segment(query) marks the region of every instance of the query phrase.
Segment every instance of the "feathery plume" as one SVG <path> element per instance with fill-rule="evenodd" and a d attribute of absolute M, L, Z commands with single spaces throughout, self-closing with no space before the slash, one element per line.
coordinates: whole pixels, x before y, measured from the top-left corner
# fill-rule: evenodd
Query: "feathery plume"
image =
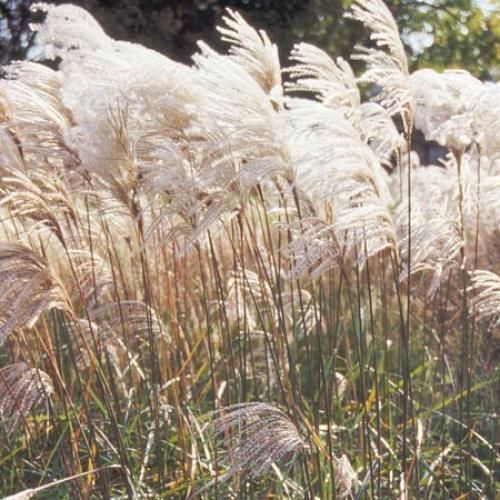
<path fill-rule="evenodd" d="M 255 272 L 249 269 L 237 269 L 231 276 L 228 282 L 228 291 L 226 301 L 226 305 L 230 319 L 236 321 L 245 314 L 248 318 L 248 327 L 250 331 L 255 330 L 258 324 L 257 318 L 257 314 L 251 314 L 255 309 L 262 314 L 269 314 L 274 318 L 274 311 L 269 311 L 270 305 L 274 303 L 274 295 L 269 283 Z"/>
<path fill-rule="evenodd" d="M 32 12 L 45 12 L 46 16 L 43 23 L 32 25 L 32 29 L 37 32 L 37 41 L 45 50 L 44 57 L 50 59 L 58 57 L 64 58 L 69 52 L 81 49 L 89 49 L 106 48 L 111 44 L 111 40 L 105 33 L 99 24 L 85 9 L 69 4 L 55 5 L 39 2 L 31 6 Z"/>
<path fill-rule="evenodd" d="M 500 83 L 495 83 L 488 82 L 478 85 L 474 82 L 469 85 L 465 91 L 466 106 L 468 111 L 472 116 L 474 125 L 475 139 L 480 144 L 482 154 L 497 162 L 497 173 L 500 173 L 500 140 L 498 132 L 500 125 L 500 106 L 494 104 L 500 102 Z"/>
<path fill-rule="evenodd" d="M 355 76 L 349 64 L 343 58 L 338 58 L 334 61 L 326 52 L 312 45 L 305 43 L 295 44 L 289 59 L 298 63 L 285 70 L 294 81 L 285 83 L 286 90 L 293 92 L 309 92 L 314 94 L 324 105 L 335 109 L 355 124 L 358 118 L 357 111 L 360 104 L 360 95 Z"/>
<path fill-rule="evenodd" d="M 273 463 L 290 462 L 295 453 L 303 452 L 307 447 L 294 423 L 279 409 L 267 403 L 241 403 L 221 409 L 217 414 L 218 415 L 210 425 L 215 432 L 215 436 L 224 440 L 228 465 L 228 470 L 221 479 L 225 480 L 239 474 L 257 476 L 269 469 Z"/>
<path fill-rule="evenodd" d="M 8 173 L 3 179 L 4 183 L 0 188 L 0 206 L 7 206 L 12 216 L 25 221 L 30 221 L 30 230 L 35 231 L 47 230 L 54 234 L 63 245 L 67 243 L 71 233 L 70 226 L 74 226 L 78 219 L 73 197 L 64 179 L 53 172 L 47 172 L 42 169 L 38 169 L 26 175 L 22 171 L 14 170 Z"/>
<path fill-rule="evenodd" d="M 32 408 L 49 398 L 53 391 L 53 386 L 50 377 L 44 372 L 34 368 L 30 368 L 24 363 L 20 362 L 6 366 L 0 370 L 0 423 L 4 428 L 8 436 L 18 427 L 21 422 L 27 418 Z"/>
<path fill-rule="evenodd" d="M 370 147 L 382 165 L 388 168 L 392 166 L 392 154 L 403 145 L 403 139 L 396 126 L 386 110 L 377 103 L 369 102 L 363 104 L 359 107 L 360 113 L 360 125 L 361 135 L 363 139 Z"/>
<path fill-rule="evenodd" d="M 137 374 L 140 379 L 146 379 L 140 360 L 140 351 L 146 349 L 150 332 L 155 340 L 163 340 L 168 346 L 169 340 L 162 321 L 156 311 L 141 301 L 121 301 L 90 309 L 88 318 L 74 321 L 70 324 L 73 334 L 77 336 L 77 344 L 79 348 L 78 359 L 80 366 L 87 368 L 91 365 L 94 356 L 99 357 L 101 353 L 106 352 L 116 372 L 118 382 L 125 383 L 125 374 L 130 370 Z"/>
<path fill-rule="evenodd" d="M 0 88 L 9 106 L 9 115 L 5 125 L 14 140 L 22 160 L 10 164 L 19 170 L 44 168 L 48 163 L 50 168 L 65 167 L 69 168 L 77 166 L 80 162 L 77 153 L 66 144 L 64 136 L 65 130 L 70 126 L 72 118 L 71 114 L 62 103 L 61 95 L 62 79 L 60 74 L 40 64 L 22 61 L 11 63 L 6 69 L 6 78 L 0 81 Z"/>
<path fill-rule="evenodd" d="M 355 0 L 351 8 L 353 18 L 361 22 L 372 31 L 370 38 L 375 42 L 377 46 L 386 48 L 396 61 L 403 72 L 407 70 L 407 60 L 406 53 L 400 38 L 398 27 L 394 18 L 385 3 L 381 0 Z"/>
<path fill-rule="evenodd" d="M 411 104 L 408 63 L 404 47 L 401 41 L 397 25 L 389 9 L 382 0 L 355 0 L 351 8 L 352 17 L 362 23 L 372 31 L 370 37 L 375 43 L 378 48 L 356 47 L 358 51 L 353 57 L 365 62 L 368 66 L 360 80 L 375 84 L 381 89 L 375 98 L 388 112 L 392 116 L 399 113 L 403 120 L 408 131 L 411 123 Z"/>
<path fill-rule="evenodd" d="M 51 273 L 47 262 L 35 252 L 21 244 L 15 243 L 0 242 L 0 347 L 13 329 L 26 326 L 31 328 L 42 313 L 54 308 L 69 310 L 62 286 Z"/>
<path fill-rule="evenodd" d="M 456 203 L 456 174 L 454 170 L 450 171 L 446 168 L 434 166 L 413 168 L 413 185 L 411 219 L 411 262 L 407 262 L 408 250 L 408 207 L 407 198 L 403 199 L 396 212 L 396 223 L 398 227 L 401 257 L 403 261 L 403 269 L 399 279 L 404 280 L 408 278 L 408 268 L 412 274 L 422 272 L 432 272 L 431 281 L 428 290 L 429 297 L 433 297 L 440 285 L 442 279 L 451 268 L 458 266 L 460 261 L 459 254 L 464 245 L 459 226 L 459 215 Z"/>
<path fill-rule="evenodd" d="M 302 218 L 289 224 L 282 224 L 283 228 L 290 232 L 292 239 L 286 248 L 289 254 L 291 261 L 290 279 L 296 279 L 302 276 L 307 272 L 312 280 L 331 269 L 339 268 L 342 264 L 341 249 L 333 227 L 329 225 L 319 218 Z"/>
<path fill-rule="evenodd" d="M 147 332 L 151 331 L 153 336 L 158 338 L 166 336 L 163 323 L 159 315 L 154 309 L 143 302 L 128 300 L 104 305 L 89 311 L 89 318 L 98 325 L 104 340 L 107 334 L 123 334 L 125 338 L 143 341 L 147 340 Z"/>
<path fill-rule="evenodd" d="M 410 76 L 410 84 L 412 99 L 414 106 L 414 122 L 416 127 L 420 129 L 428 140 L 434 140 L 456 151 L 462 151 L 474 141 L 477 133 L 473 115 L 469 108 L 471 91 L 482 86 L 481 82 L 465 71 L 447 71 L 440 73 L 430 69 L 423 69 L 415 72 Z"/>
<path fill-rule="evenodd" d="M 294 100 L 289 103 L 291 109 L 288 113 L 289 141 L 296 181 L 299 190 L 315 198 L 314 206 L 322 206 L 317 202 L 326 202 L 331 204 L 334 219 L 328 223 L 336 236 L 339 248 L 346 246 L 347 251 L 356 253 L 362 261 L 387 247 L 396 247 L 396 236 L 389 207 L 391 202 L 386 173 L 380 165 L 371 149 L 362 141 L 359 131 L 337 112 L 319 103 L 306 102 L 301 100 Z M 327 235 L 326 226 L 320 234 Z"/>
<path fill-rule="evenodd" d="M 477 314 L 476 318 L 479 320 L 488 320 L 493 328 L 500 326 L 500 276 L 494 272 L 483 270 L 474 270 L 470 275 L 472 284 L 470 289 L 473 293 L 472 302 L 476 308 Z M 497 330 L 497 335 L 500 335 L 500 331 Z"/>
<path fill-rule="evenodd" d="M 205 88 L 205 93 L 208 98 L 204 106 L 199 110 L 198 123 L 193 132 L 209 141 L 209 147 L 206 151 L 208 160 L 221 169 L 226 161 L 267 161 L 269 167 L 276 163 L 281 169 L 286 156 L 279 133 L 278 114 L 262 88 L 244 68 L 228 57 L 216 53 L 203 44 L 199 44 L 202 53 L 193 56 L 199 71 L 197 83 Z"/>
<path fill-rule="evenodd" d="M 230 9 L 226 9 L 227 15 L 223 17 L 226 27 L 217 27 L 218 32 L 222 34 L 222 40 L 231 44 L 229 51 L 231 58 L 245 69 L 259 84 L 265 92 L 279 105 L 282 93 L 281 72 L 277 46 L 270 41 L 265 31 L 257 31 L 246 22 L 240 14 Z"/>
<path fill-rule="evenodd" d="M 359 481 L 355 472 L 352 467 L 347 455 L 343 454 L 340 458 L 334 456 L 333 460 L 335 471 L 335 476 L 336 498 L 343 499 L 351 497 L 355 487 L 359 485 Z"/>

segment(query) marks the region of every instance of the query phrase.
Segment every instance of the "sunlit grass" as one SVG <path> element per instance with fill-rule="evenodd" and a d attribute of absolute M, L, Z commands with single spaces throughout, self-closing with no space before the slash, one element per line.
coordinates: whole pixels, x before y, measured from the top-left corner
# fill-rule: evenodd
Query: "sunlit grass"
<path fill-rule="evenodd" d="M 345 61 L 333 62 L 326 53 L 301 43 L 293 52 L 292 85 L 284 85 L 275 45 L 230 11 L 222 34 L 233 44 L 228 57 L 201 46 L 193 67 L 182 66 L 144 48 L 110 40 L 84 12 L 74 7 L 51 7 L 38 36 L 62 60 L 59 73 L 33 63 L 15 63 L 0 84 L 0 494 L 69 498 L 495 498 L 500 478 L 498 399 L 500 388 L 499 354 L 500 162 L 494 124 L 499 125 L 497 87 L 484 84 L 463 73 L 410 73 L 392 17 L 380 1 L 359 0 L 353 13 L 381 43 L 361 56 L 369 66 L 362 80 L 384 90 L 370 103 L 362 102 L 356 78 Z M 420 166 L 411 149 L 413 127 L 449 148 L 441 166 Z"/>

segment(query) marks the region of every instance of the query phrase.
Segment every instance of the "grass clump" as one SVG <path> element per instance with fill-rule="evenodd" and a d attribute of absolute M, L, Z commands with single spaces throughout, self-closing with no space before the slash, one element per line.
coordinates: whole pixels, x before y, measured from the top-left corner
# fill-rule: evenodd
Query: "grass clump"
<path fill-rule="evenodd" d="M 275 44 L 230 10 L 220 31 L 231 48 L 223 55 L 201 43 L 189 67 L 140 46 L 110 39 L 88 13 L 72 5 L 37 5 L 48 13 L 36 36 L 47 57 L 59 58 L 58 71 L 34 62 L 12 62 L 0 84 L 0 462 L 0 493 L 10 495 L 70 498 L 493 498 L 498 491 L 499 471 L 498 427 L 500 280 L 500 142 L 499 84 L 483 83 L 462 70 L 409 72 L 403 46 L 391 13 L 380 0 L 356 0 L 350 14 L 372 32 L 373 47 L 353 49 L 366 68 L 357 78 L 349 64 L 305 43 L 293 48 L 289 67 L 282 69 Z M 439 165 L 421 165 L 412 149 L 415 128 L 448 149 Z M 358 84 L 372 87 L 370 101 L 363 100 Z"/>

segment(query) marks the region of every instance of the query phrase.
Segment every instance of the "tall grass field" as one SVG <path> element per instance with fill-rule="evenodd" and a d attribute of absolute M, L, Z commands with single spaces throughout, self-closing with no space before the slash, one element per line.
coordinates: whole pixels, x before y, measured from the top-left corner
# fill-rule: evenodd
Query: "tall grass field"
<path fill-rule="evenodd" d="M 276 45 L 231 9 L 218 29 L 228 51 L 219 54 L 201 41 L 189 67 L 142 46 L 109 38 L 86 10 L 70 5 L 35 5 L 46 17 L 34 28 L 41 62 L 17 61 L 5 68 L 0 84 L 0 496 L 12 499 L 495 499 L 500 493 L 500 84 L 480 81 L 461 69 L 411 71 L 395 20 L 382 0 L 354 0 L 347 14 L 372 36 L 370 46 L 353 46 L 352 63 L 333 58 L 317 47 L 300 42 L 281 63 Z M 432 165 L 421 164 L 414 148 L 416 133 L 443 146 L 443 156 Z"/>

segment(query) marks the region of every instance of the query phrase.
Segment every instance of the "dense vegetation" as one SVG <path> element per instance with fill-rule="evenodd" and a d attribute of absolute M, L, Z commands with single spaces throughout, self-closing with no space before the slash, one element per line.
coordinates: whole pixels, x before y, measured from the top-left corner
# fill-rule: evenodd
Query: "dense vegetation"
<path fill-rule="evenodd" d="M 350 7 L 352 0 L 74 0 L 70 3 L 86 8 L 98 21 L 108 35 L 116 39 L 132 41 L 166 54 L 174 60 L 189 63 L 191 55 L 196 51 L 196 42 L 200 39 L 221 50 L 220 44 L 214 27 L 221 23 L 225 7 L 240 9 L 249 23 L 256 28 L 265 30 L 278 46 L 281 56 L 286 57 L 294 44 L 302 41 L 316 45 L 332 56 L 348 59 L 355 44 L 368 39 L 360 30 L 357 23 L 344 17 L 343 12 Z M 387 0 L 387 4 L 398 24 L 409 56 L 410 68 L 430 67 L 441 70 L 447 67 L 463 68 L 482 79 L 498 79 L 500 70 L 500 0 Z M 29 22 L 39 22 L 40 17 L 29 11 L 35 0 L 0 0 L 0 64 L 16 59 L 24 59 L 34 40 L 29 28 Z M 59 4 L 65 0 L 52 0 L 48 3 Z"/>
<path fill-rule="evenodd" d="M 184 65 L 137 44 L 112 40 L 88 12 L 72 5 L 41 5 L 47 17 L 36 29 L 42 57 L 59 61 L 57 70 L 32 62 L 12 62 L 0 83 L 0 494 L 47 498 L 494 498 L 500 479 L 498 403 L 500 373 L 500 85 L 484 83 L 465 71 L 410 70 L 394 18 L 381 0 L 355 0 L 348 15 L 371 36 L 371 47 L 353 46 L 353 56 L 364 69 L 357 77 L 347 62 L 306 43 L 296 44 L 282 69 L 277 48 L 263 31 L 256 31 L 236 12 L 228 11 L 218 32 L 230 50 L 223 55 L 201 42 L 191 65 Z M 447 156 L 437 165 L 421 165 L 411 146 L 415 130 L 446 148 Z"/>

